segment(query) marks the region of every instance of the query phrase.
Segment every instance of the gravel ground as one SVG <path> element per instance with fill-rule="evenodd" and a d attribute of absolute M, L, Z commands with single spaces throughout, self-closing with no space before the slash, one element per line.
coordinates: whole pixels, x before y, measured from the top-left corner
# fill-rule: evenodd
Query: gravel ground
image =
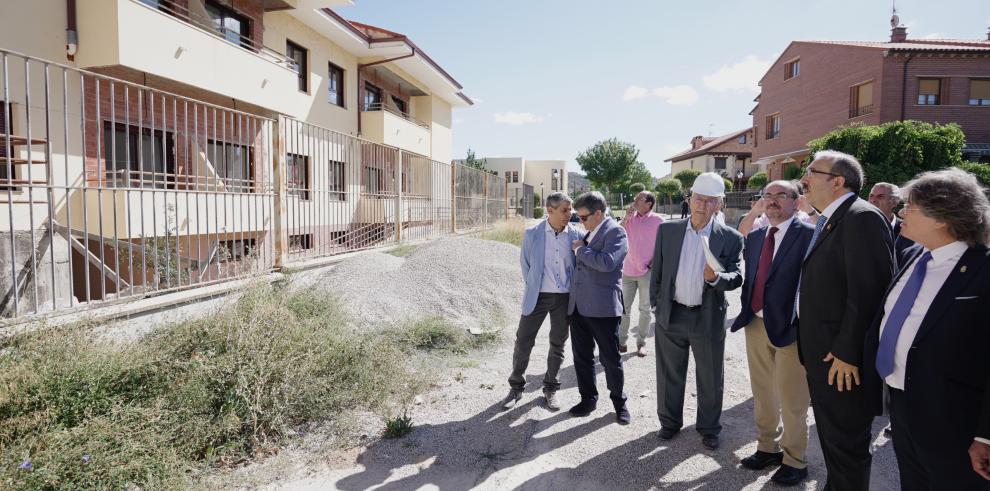
<path fill-rule="evenodd" d="M 586 418 L 572 418 L 565 410 L 579 400 L 568 346 L 561 374 L 563 386 L 559 397 L 564 410 L 552 412 L 542 407 L 541 382 L 548 346 L 545 325 L 532 355 L 526 395 L 514 409 L 501 411 L 498 403 L 507 391 L 515 322 L 511 322 L 497 347 L 451 369 L 410 413 L 417 427 L 411 434 L 397 440 L 378 440 L 359 448 L 345 450 L 306 465 L 295 474 L 309 477 L 271 485 L 271 489 L 307 490 L 328 489 L 358 490 L 369 489 L 678 489 L 748 490 L 777 487 L 768 480 L 773 471 L 757 472 L 740 468 L 737 460 L 755 451 L 755 432 L 743 333 L 730 334 L 727 339 L 722 442 L 719 451 L 706 451 L 692 425 L 695 415 L 693 365 L 691 361 L 685 411 L 685 428 L 675 439 L 664 443 L 657 438 L 655 359 L 652 342 L 647 358 L 625 355 L 626 388 L 633 423 L 619 426 L 606 396 L 596 411 Z M 455 302 L 412 308 L 405 297 L 397 302 L 407 312 L 456 312 L 460 319 L 498 305 L 517 317 L 519 292 L 507 308 L 508 297 L 488 298 L 500 287 L 521 289 L 514 247 L 511 255 L 504 245 L 482 245 L 471 239 L 456 239 L 480 253 L 471 256 L 497 269 L 497 281 L 478 267 L 447 272 L 440 265 L 450 261 L 460 244 L 450 242 L 422 250 L 422 258 L 411 257 L 404 263 L 378 256 L 381 265 L 348 265 L 354 268 L 375 268 L 389 282 L 388 291 L 396 294 L 406 292 L 434 300 L 440 291 L 460 290 Z M 892 445 L 881 431 L 887 420 L 879 417 L 874 424 L 872 490 L 893 490 L 899 487 Z M 801 489 L 823 489 L 825 470 L 814 422 L 809 410 L 810 440 L 808 460 L 810 476 Z M 435 266 L 405 277 L 396 273 L 428 259 Z M 739 290 L 730 293 L 730 319 L 739 311 Z M 384 296 L 371 299 L 364 305 L 388 306 Z M 599 390 L 605 395 L 604 375 L 598 375 Z M 353 287 L 353 294 L 368 293 L 367 287 Z M 424 282 L 429 279 L 444 281 L 440 286 Z M 495 260 L 495 253 L 507 255 Z"/>
<path fill-rule="evenodd" d="M 417 247 L 408 257 L 402 258 L 379 252 L 369 252 L 344 261 L 332 268 L 318 273 L 300 274 L 296 281 L 302 284 L 324 285 L 332 288 L 363 326 L 378 326 L 436 315 L 444 317 L 467 329 L 489 330 L 503 326 L 507 319 L 517 315 L 522 296 L 522 281 L 519 271 L 519 248 L 509 244 L 464 237 L 451 237 L 430 242 Z M 478 319 L 496 319 L 495 326 Z"/>

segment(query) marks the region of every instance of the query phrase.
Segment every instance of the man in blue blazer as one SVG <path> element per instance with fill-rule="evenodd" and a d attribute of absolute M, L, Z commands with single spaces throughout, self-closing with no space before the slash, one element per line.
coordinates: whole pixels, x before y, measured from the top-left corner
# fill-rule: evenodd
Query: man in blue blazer
<path fill-rule="evenodd" d="M 810 400 L 805 370 L 800 361 L 796 344 L 797 330 L 792 321 L 795 297 L 804 256 L 814 232 L 814 227 L 795 217 L 799 188 L 794 181 L 774 181 L 764 188 L 763 198 L 769 225 L 752 231 L 744 240 L 746 275 L 742 292 L 742 309 L 731 328 L 733 332 L 745 328 L 747 355 L 754 402 L 754 416 L 758 433 L 758 444 L 756 452 L 740 461 L 743 467 L 759 471 L 771 465 L 780 466 L 770 480 L 783 485 L 796 485 L 807 477 L 806 451 L 808 442 L 807 416 Z M 781 418 L 784 428 L 780 432 Z"/>
<path fill-rule="evenodd" d="M 581 401 L 569 410 L 573 416 L 586 416 L 595 409 L 598 397 L 593 357 L 596 344 L 598 348 L 600 361 L 605 371 L 607 385 L 619 424 L 628 424 L 631 418 L 626 405 L 626 396 L 623 390 L 624 378 L 618 338 L 623 306 L 621 283 L 623 262 L 628 250 L 626 232 L 619 224 L 605 215 L 606 201 L 599 192 L 589 192 L 575 199 L 574 207 L 588 232 L 584 237 L 571 243 L 577 260 L 571 286 L 568 307 L 574 364 Z"/>
<path fill-rule="evenodd" d="M 583 233 L 569 222 L 571 214 L 571 198 L 561 192 L 555 192 L 546 197 L 547 219 L 526 230 L 520 254 L 520 263 L 525 285 L 521 315 L 517 331 L 513 357 L 513 368 L 509 379 L 510 391 L 502 403 L 503 408 L 510 409 L 521 399 L 525 385 L 525 373 L 538 331 L 549 313 L 551 324 L 549 336 L 550 342 L 546 372 L 543 383 L 546 408 L 553 410 L 559 409 L 556 393 L 560 386 L 558 373 L 564 358 L 564 345 L 568 337 L 568 299 L 575 263 L 571 246 L 574 241 L 582 239 Z"/>

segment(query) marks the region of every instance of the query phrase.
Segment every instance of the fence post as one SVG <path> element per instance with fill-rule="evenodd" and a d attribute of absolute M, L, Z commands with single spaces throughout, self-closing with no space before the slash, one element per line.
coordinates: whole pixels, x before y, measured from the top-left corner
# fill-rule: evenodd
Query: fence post
<path fill-rule="evenodd" d="M 398 159 L 397 160 L 396 183 L 395 181 L 396 193 L 395 217 L 396 225 L 396 243 L 401 245 L 402 237 L 402 205 L 403 195 L 402 191 L 403 177 L 403 152 L 400 148 L 397 152 Z"/>
<path fill-rule="evenodd" d="M 457 214 L 456 209 L 456 172 L 457 164 L 452 163 L 451 168 L 451 233 L 456 233 Z"/>
<path fill-rule="evenodd" d="M 506 221 L 510 218 L 508 190 L 509 190 L 508 181 L 507 179 L 504 186 L 505 189 L 504 194 L 505 216 Z"/>
<path fill-rule="evenodd" d="M 277 120 L 272 122 L 273 128 L 272 134 L 274 153 L 273 159 L 274 201 L 273 228 L 272 232 L 274 237 L 274 269 L 279 270 L 285 267 L 288 257 L 287 200 L 287 172 L 285 158 L 286 153 L 285 142 L 285 132 L 287 126 L 285 117 L 280 115 Z"/>
<path fill-rule="evenodd" d="M 483 171 L 483 201 L 484 205 L 483 220 L 483 228 L 487 228 L 488 216 L 489 197 L 488 188 L 488 177 L 489 175 L 487 171 Z"/>

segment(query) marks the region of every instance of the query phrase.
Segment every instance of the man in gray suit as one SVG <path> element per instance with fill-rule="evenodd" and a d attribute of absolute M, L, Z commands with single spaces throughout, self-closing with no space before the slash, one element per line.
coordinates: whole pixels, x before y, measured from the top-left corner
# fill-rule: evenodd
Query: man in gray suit
<path fill-rule="evenodd" d="M 724 197 L 724 183 L 722 177 L 714 173 L 703 173 L 696 179 L 690 193 L 691 215 L 689 219 L 668 221 L 660 226 L 655 248 L 650 290 L 651 304 L 655 310 L 656 324 L 658 415 L 661 423 L 660 438 L 666 440 L 672 439 L 683 426 L 683 406 L 689 350 L 693 352 L 696 363 L 698 405 L 696 429 L 702 436 L 702 445 L 711 450 L 718 449 L 723 391 L 726 303 L 725 292 L 742 286 L 743 278 L 739 270 L 744 239 L 739 232 L 714 220 Z M 706 261 L 705 243 L 718 263 L 714 268 Z"/>
<path fill-rule="evenodd" d="M 618 340 L 621 317 L 624 311 L 621 286 L 622 268 L 628 248 L 626 232 L 619 224 L 605 215 L 606 201 L 599 192 L 589 192 L 575 199 L 574 206 L 579 218 L 589 232 L 583 239 L 574 241 L 572 245 L 576 258 L 576 267 L 571 284 L 568 308 L 574 365 L 581 401 L 569 410 L 573 416 L 586 416 L 595 409 L 598 397 L 593 357 L 596 343 L 599 351 L 599 359 L 605 371 L 607 385 L 619 424 L 629 424 L 630 417 L 623 388 L 624 378 Z"/>

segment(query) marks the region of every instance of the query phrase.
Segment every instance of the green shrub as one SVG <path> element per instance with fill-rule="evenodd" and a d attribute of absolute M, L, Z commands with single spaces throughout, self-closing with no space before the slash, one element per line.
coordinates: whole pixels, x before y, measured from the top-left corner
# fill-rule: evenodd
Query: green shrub
<path fill-rule="evenodd" d="M 695 180 L 701 173 L 701 171 L 696 169 L 685 169 L 674 174 L 673 178 L 677 180 L 681 183 L 681 189 L 686 190 L 690 190 Z"/>
<path fill-rule="evenodd" d="M 492 227 L 488 229 L 480 231 L 475 235 L 480 239 L 497 241 L 509 243 L 518 246 L 522 246 L 522 241 L 526 228 L 526 221 L 520 218 L 514 218 L 514 219 L 499 221 Z"/>
<path fill-rule="evenodd" d="M 959 168 L 976 176 L 982 186 L 990 188 L 990 164 L 986 164 L 973 162 L 967 162 L 956 165 Z"/>
<path fill-rule="evenodd" d="M 544 209 L 541 207 L 535 207 L 533 213 L 533 218 L 538 219 L 539 219 L 543 218 L 544 214 Z"/>
<path fill-rule="evenodd" d="M 764 172 L 757 172 L 750 177 L 747 184 L 747 189 L 753 189 L 758 190 L 763 188 L 768 182 L 768 175 Z"/>
<path fill-rule="evenodd" d="M 727 178 L 723 178 L 723 180 L 726 192 L 734 191 L 733 190 L 733 186 L 732 181 Z"/>
<path fill-rule="evenodd" d="M 387 419 L 383 436 L 390 439 L 399 438 L 407 434 L 413 430 L 413 422 L 411 416 L 410 418 L 405 410 L 402 415 Z"/>
<path fill-rule="evenodd" d="M 805 171 L 804 168 L 799 165 L 790 165 L 784 169 L 783 176 L 784 180 L 800 180 L 803 176 Z"/>

